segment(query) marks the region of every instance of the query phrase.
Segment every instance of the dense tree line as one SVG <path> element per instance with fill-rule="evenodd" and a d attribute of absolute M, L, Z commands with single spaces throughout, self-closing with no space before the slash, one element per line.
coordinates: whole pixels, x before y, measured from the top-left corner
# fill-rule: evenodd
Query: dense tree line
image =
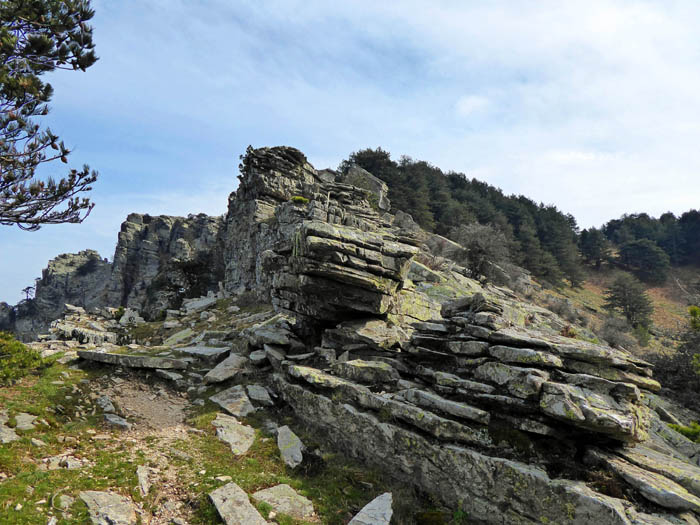
<path fill-rule="evenodd" d="M 652 217 L 645 213 L 625 215 L 619 219 L 611 220 L 603 226 L 602 231 L 606 238 L 617 245 L 622 246 L 630 242 L 644 240 L 650 241 L 660 248 L 668 257 L 671 264 L 675 265 L 690 264 L 700 264 L 700 210 L 690 210 L 678 217 L 669 212 L 662 215 L 657 219 Z"/>
<path fill-rule="evenodd" d="M 582 275 L 579 251 L 577 245 L 578 230 L 574 216 L 564 214 L 554 206 L 538 204 L 523 196 L 507 196 L 499 189 L 460 173 L 450 172 L 446 173 L 425 161 L 419 161 L 405 156 L 394 162 L 387 150 L 367 149 L 352 153 L 349 158 L 341 163 L 340 170 L 346 170 L 352 164 L 362 167 L 387 183 L 392 207 L 411 214 L 416 222 L 426 230 L 450 237 L 466 224 L 475 223 L 489 225 L 499 231 L 507 241 L 507 248 L 513 262 L 526 268 L 538 277 L 555 284 L 566 278 L 574 287 L 582 282 Z"/>
<path fill-rule="evenodd" d="M 484 182 L 469 178 L 461 173 L 445 172 L 429 163 L 404 156 L 395 162 L 386 150 L 369 148 L 352 153 L 339 167 L 343 170 L 354 164 L 367 170 L 387 183 L 393 208 L 407 212 L 425 229 L 460 241 L 467 232 L 464 225 L 487 225 L 499 240 L 505 239 L 504 251 L 512 262 L 528 269 L 537 277 L 556 285 L 566 278 L 575 287 L 583 280 L 582 262 L 599 270 L 605 262 L 631 273 L 647 284 L 662 284 L 667 278 L 671 265 L 700 264 L 700 211 L 690 210 L 677 217 L 669 212 L 656 219 L 645 213 L 626 215 L 608 222 L 601 228 L 591 228 L 580 231 L 573 216 L 563 213 L 554 206 L 538 204 L 523 196 L 506 195 L 499 189 Z M 470 251 L 483 251 L 482 245 Z M 475 266 L 484 267 L 483 261 Z"/>

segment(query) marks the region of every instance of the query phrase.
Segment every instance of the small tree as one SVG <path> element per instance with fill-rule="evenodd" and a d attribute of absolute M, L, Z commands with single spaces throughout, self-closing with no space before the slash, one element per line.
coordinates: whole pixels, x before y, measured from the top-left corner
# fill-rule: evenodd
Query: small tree
<path fill-rule="evenodd" d="M 43 224 L 51 224 L 82 221 L 94 206 L 88 199 L 76 197 L 79 193 L 89 191 L 98 174 L 85 165 L 82 170 L 71 169 L 66 177 L 57 181 L 51 178 L 44 180 L 38 179 L 36 171 L 43 164 L 58 160 L 66 163 L 70 151 L 49 128 L 42 130 L 36 119 L 49 113 L 48 104 L 53 92 L 51 85 L 40 80 L 41 75 L 58 69 L 79 70 L 84 71 L 98 60 L 93 51 L 92 29 L 87 23 L 94 15 L 89 0 L 1 0 L 0 5 L 0 225 L 16 225 L 25 230 L 36 230 Z"/>
<path fill-rule="evenodd" d="M 625 317 L 631 326 L 635 328 L 639 326 L 647 328 L 651 325 L 651 316 L 654 309 L 651 301 L 648 296 L 642 283 L 629 274 L 623 273 L 617 277 L 609 288 L 605 292 L 606 299 L 605 308 L 611 311 L 620 311 Z"/>
<path fill-rule="evenodd" d="M 493 226 L 474 223 L 455 228 L 450 232 L 449 236 L 465 248 L 461 261 L 469 271 L 472 276 L 476 278 L 483 276 L 491 281 L 495 275 L 494 265 L 498 265 L 508 261 L 509 257 L 508 241 L 505 235 Z"/>
<path fill-rule="evenodd" d="M 34 296 L 35 288 L 34 286 L 29 286 L 22 289 L 22 293 L 24 293 L 26 297 L 26 300 L 29 300 Z"/>

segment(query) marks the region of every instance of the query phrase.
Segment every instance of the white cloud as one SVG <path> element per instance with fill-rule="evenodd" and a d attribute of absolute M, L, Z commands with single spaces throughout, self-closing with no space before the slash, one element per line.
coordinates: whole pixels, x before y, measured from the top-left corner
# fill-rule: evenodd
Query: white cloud
<path fill-rule="evenodd" d="M 458 114 L 464 117 L 470 116 L 474 113 L 481 111 L 489 107 L 490 101 L 484 97 L 476 95 L 466 95 L 459 98 L 455 104 L 455 108 Z"/>

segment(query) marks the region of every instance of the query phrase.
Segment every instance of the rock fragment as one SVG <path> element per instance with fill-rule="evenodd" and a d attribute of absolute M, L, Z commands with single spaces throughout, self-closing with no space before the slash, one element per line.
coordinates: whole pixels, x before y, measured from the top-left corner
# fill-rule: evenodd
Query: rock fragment
<path fill-rule="evenodd" d="M 273 406 L 274 404 L 267 389 L 260 385 L 253 384 L 251 385 L 247 385 L 246 389 L 249 398 L 254 402 L 259 405 L 268 406 Z"/>
<path fill-rule="evenodd" d="M 232 354 L 217 365 L 205 375 L 203 381 L 207 384 L 219 383 L 227 380 L 235 378 L 243 373 L 248 362 L 248 358 L 236 354 Z"/>
<path fill-rule="evenodd" d="M 79 494 L 80 499 L 87 505 L 91 521 L 95 525 L 135 525 L 137 521 L 134 505 L 130 499 L 121 495 L 109 492 L 91 491 L 84 491 Z"/>
<path fill-rule="evenodd" d="M 370 502 L 350 521 L 348 525 L 389 525 L 393 513 L 392 506 L 392 493 L 387 492 L 379 496 Z"/>
<path fill-rule="evenodd" d="M 209 496 L 222 519 L 228 525 L 266 525 L 267 523 L 250 502 L 247 494 L 235 483 L 231 482 L 211 492 Z"/>
<path fill-rule="evenodd" d="M 131 424 L 125 419 L 121 417 L 110 413 L 106 413 L 108 414 L 104 414 L 104 419 L 107 424 L 117 427 L 124 430 L 131 430 Z"/>
<path fill-rule="evenodd" d="M 286 484 L 281 484 L 254 493 L 252 497 L 257 500 L 266 503 L 272 507 L 275 511 L 286 514 L 294 518 L 301 519 L 308 519 L 313 515 L 314 511 L 312 502 L 306 498 L 297 493 L 293 488 Z"/>
<path fill-rule="evenodd" d="M 212 424 L 216 429 L 217 437 L 230 445 L 232 452 L 236 455 L 242 455 L 247 452 L 254 442 L 255 438 L 255 430 L 251 427 L 241 424 L 234 417 L 219 413 Z"/>
<path fill-rule="evenodd" d="M 277 432 L 277 444 L 283 460 L 288 467 L 295 468 L 303 462 L 303 444 L 296 434 L 286 425 L 279 428 Z"/>
<path fill-rule="evenodd" d="M 210 400 L 223 408 L 231 414 L 237 417 L 243 417 L 255 411 L 255 409 L 246 394 L 243 386 L 238 385 L 222 391 L 210 397 Z"/>

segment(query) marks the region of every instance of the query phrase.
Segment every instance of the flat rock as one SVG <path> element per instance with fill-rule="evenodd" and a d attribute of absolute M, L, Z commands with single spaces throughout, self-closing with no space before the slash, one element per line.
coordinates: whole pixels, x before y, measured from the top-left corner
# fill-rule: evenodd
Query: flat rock
<path fill-rule="evenodd" d="M 243 386 L 238 385 L 222 391 L 210 397 L 210 400 L 223 408 L 231 414 L 237 417 L 243 417 L 251 413 L 255 410 L 248 397 L 246 394 Z"/>
<path fill-rule="evenodd" d="M 267 523 L 250 502 L 247 494 L 235 483 L 231 482 L 211 492 L 209 496 L 223 521 L 228 525 L 266 525 Z"/>
<path fill-rule="evenodd" d="M 220 347 L 202 346 L 196 345 L 198 346 L 191 346 L 178 348 L 177 351 L 210 363 L 216 363 L 222 359 L 231 351 L 230 347 Z"/>
<path fill-rule="evenodd" d="M 174 382 L 179 381 L 183 379 L 183 375 L 168 370 L 158 369 L 155 372 L 157 376 L 162 378 L 168 381 L 172 381 Z"/>
<path fill-rule="evenodd" d="M 367 361 L 359 359 L 334 363 L 332 367 L 334 373 L 349 380 L 365 384 L 395 383 L 400 377 L 397 371 L 388 363 L 376 361 Z"/>
<path fill-rule="evenodd" d="M 200 312 L 208 308 L 216 303 L 218 299 L 215 297 L 201 297 L 203 298 L 194 299 L 186 301 L 183 305 L 183 307 L 188 314 Z"/>
<path fill-rule="evenodd" d="M 486 425 L 490 423 L 490 414 L 487 412 L 478 408 L 470 406 L 464 403 L 449 400 L 441 397 L 436 394 L 413 388 L 404 391 L 404 396 L 407 401 L 421 407 L 432 409 L 436 409 L 445 413 L 473 421 Z"/>
<path fill-rule="evenodd" d="M 108 413 L 115 413 L 116 409 L 111 400 L 108 396 L 102 394 L 96 401 L 97 406 L 101 408 L 103 412 Z"/>
<path fill-rule="evenodd" d="M 135 525 L 137 521 L 134 505 L 130 499 L 115 493 L 95 491 L 84 491 L 79 494 L 80 499 L 87 505 L 91 521 L 95 525 Z"/>
<path fill-rule="evenodd" d="M 232 354 L 217 365 L 204 376 L 204 383 L 209 384 L 222 382 L 239 376 L 244 370 L 249 360 L 245 357 L 236 354 Z"/>
<path fill-rule="evenodd" d="M 0 444 L 5 444 L 13 442 L 19 440 L 20 438 L 16 433 L 14 429 L 7 427 L 3 425 L 0 425 Z"/>
<path fill-rule="evenodd" d="M 230 445 L 232 452 L 236 455 L 241 455 L 247 452 L 254 442 L 255 438 L 255 430 L 251 427 L 241 424 L 234 417 L 219 413 L 211 424 L 216 428 L 217 437 L 223 441 Z"/>
<path fill-rule="evenodd" d="M 450 351 L 456 354 L 473 357 L 486 355 L 489 347 L 489 343 L 484 341 L 449 341 L 446 345 Z"/>
<path fill-rule="evenodd" d="M 29 430 L 33 430 L 35 427 L 34 422 L 38 417 L 27 413 L 18 413 L 15 417 L 16 424 L 15 429 L 25 431 Z"/>
<path fill-rule="evenodd" d="M 625 448 L 616 452 L 630 462 L 644 469 L 663 475 L 679 484 L 696 496 L 700 497 L 700 468 L 692 464 L 661 453 L 638 444 L 635 448 Z"/>
<path fill-rule="evenodd" d="M 153 356 L 145 356 L 102 352 L 83 350 L 78 350 L 78 356 L 87 360 L 132 368 L 176 369 L 183 369 L 187 368 L 187 364 L 184 360 Z"/>
<path fill-rule="evenodd" d="M 539 403 L 541 412 L 552 417 L 576 426 L 612 436 L 622 441 L 639 441 L 644 435 L 643 427 L 638 411 L 628 402 L 616 400 L 611 396 L 595 392 L 586 388 L 551 382 L 546 382 L 543 386 Z"/>
<path fill-rule="evenodd" d="M 392 506 L 392 493 L 387 492 L 379 496 L 370 502 L 350 521 L 348 525 L 389 525 L 393 513 Z"/>
<path fill-rule="evenodd" d="M 273 406 L 274 404 L 267 389 L 261 385 L 253 384 L 246 387 L 248 397 L 255 403 L 260 405 L 267 406 Z"/>
<path fill-rule="evenodd" d="M 277 432 L 277 444 L 283 460 L 288 467 L 294 468 L 303 462 L 303 455 L 302 451 L 304 447 L 302 442 L 298 437 L 287 425 L 279 428 Z"/>
<path fill-rule="evenodd" d="M 104 414 L 104 419 L 107 424 L 126 430 L 131 430 L 131 424 L 125 419 L 121 417 L 114 414 L 106 413 L 108 414 Z"/>
<path fill-rule="evenodd" d="M 265 350 L 257 350 L 250 353 L 249 358 L 252 364 L 258 366 L 263 365 L 267 360 L 267 354 Z"/>
<path fill-rule="evenodd" d="M 169 346 L 175 345 L 187 340 L 194 336 L 195 332 L 190 328 L 186 328 L 179 331 L 164 340 L 163 344 Z"/>
<path fill-rule="evenodd" d="M 525 348 L 517 348 L 499 345 L 490 347 L 489 352 L 492 356 L 501 361 L 507 363 L 511 363 L 521 365 L 563 368 L 564 364 L 561 358 L 551 353 L 544 351 Z"/>
<path fill-rule="evenodd" d="M 312 516 L 314 512 L 313 505 L 311 501 L 297 493 L 293 488 L 286 484 L 281 484 L 256 492 L 251 496 L 256 500 L 264 502 L 271 506 L 277 512 L 284 513 L 294 518 L 301 519 L 306 519 Z"/>

